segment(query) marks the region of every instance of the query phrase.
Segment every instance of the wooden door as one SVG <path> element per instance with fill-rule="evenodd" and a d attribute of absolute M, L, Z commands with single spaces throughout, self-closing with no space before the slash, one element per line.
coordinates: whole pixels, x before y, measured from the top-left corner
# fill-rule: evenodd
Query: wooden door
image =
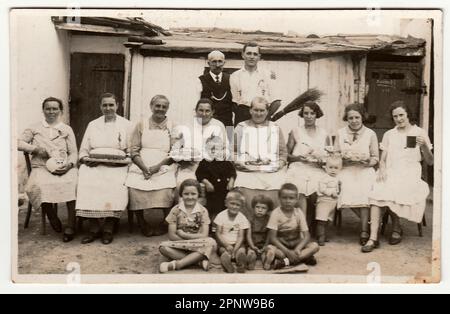
<path fill-rule="evenodd" d="M 84 133 L 89 122 L 101 116 L 99 104 L 100 102 L 99 98 L 102 94 L 107 92 L 115 94 L 119 103 L 118 114 L 123 116 L 124 112 L 123 101 L 124 79 L 124 55 L 120 54 L 103 54 L 81 53 L 73 53 L 71 56 L 70 98 L 69 104 L 70 108 L 70 122 L 76 136 L 78 148 L 80 146 Z"/>
<path fill-rule="evenodd" d="M 368 62 L 367 67 L 367 74 L 366 81 L 369 86 L 368 98 L 367 103 L 369 116 L 372 123 L 368 124 L 377 134 L 379 140 L 381 141 L 383 134 L 394 126 L 389 109 L 390 105 L 395 101 L 402 100 L 408 105 L 412 113 L 412 120 L 419 125 L 421 112 L 420 108 L 422 89 L 422 71 L 420 63 L 398 62 Z"/>

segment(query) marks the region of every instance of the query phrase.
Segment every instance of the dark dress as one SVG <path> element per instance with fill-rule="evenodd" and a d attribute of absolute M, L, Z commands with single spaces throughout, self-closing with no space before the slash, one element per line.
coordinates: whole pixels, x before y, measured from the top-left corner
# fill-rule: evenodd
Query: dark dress
<path fill-rule="evenodd" d="M 233 126 L 232 115 L 232 110 L 233 106 L 232 101 L 232 96 L 230 88 L 230 76 L 226 73 L 222 73 L 222 79 L 220 83 L 215 82 L 209 73 L 207 73 L 199 77 L 202 84 L 202 88 L 201 97 L 211 99 L 215 107 L 215 111 L 214 118 L 222 122 L 226 126 Z"/>
<path fill-rule="evenodd" d="M 214 160 L 212 161 L 202 160 L 199 165 L 196 174 L 197 179 L 200 183 L 203 179 L 207 179 L 214 186 L 215 190 L 213 193 L 206 193 L 207 204 L 206 206 L 212 221 L 216 215 L 225 209 L 225 198 L 228 192 L 227 186 L 231 178 L 236 178 L 236 171 L 232 162 L 226 161 L 220 161 Z"/>
<path fill-rule="evenodd" d="M 266 243 L 267 233 L 268 229 L 267 228 L 267 224 L 269 220 L 270 216 L 270 213 L 269 213 L 262 217 L 255 217 L 257 216 L 252 217 L 251 221 L 250 221 L 252 233 L 252 239 L 254 243 L 254 244 L 257 248 L 262 249 Z"/>

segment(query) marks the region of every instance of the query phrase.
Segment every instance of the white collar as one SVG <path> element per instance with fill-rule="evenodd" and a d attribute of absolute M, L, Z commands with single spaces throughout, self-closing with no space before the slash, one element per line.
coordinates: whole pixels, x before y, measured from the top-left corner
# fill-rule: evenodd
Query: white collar
<path fill-rule="evenodd" d="M 257 68 L 253 71 L 251 71 L 251 72 L 246 69 L 245 66 L 243 67 L 242 68 L 243 71 L 248 73 L 250 74 L 254 73 L 258 73 L 259 71 L 259 67 L 255 67 Z"/>
<path fill-rule="evenodd" d="M 223 81 L 222 80 L 223 74 L 223 72 L 222 72 L 217 75 L 213 73 L 210 71 L 209 73 L 211 77 L 212 77 L 215 82 L 216 80 L 216 76 L 220 77 L 219 78 L 219 82 Z"/>
<path fill-rule="evenodd" d="M 63 123 L 60 121 L 56 124 L 54 126 L 50 126 L 45 119 L 42 120 L 42 124 L 45 128 L 49 128 L 60 129 L 62 127 Z"/>
<path fill-rule="evenodd" d="M 191 213 L 192 214 L 199 212 L 203 211 L 202 210 L 201 206 L 197 201 L 197 203 Z M 180 200 L 179 205 L 179 209 L 185 213 L 187 214 L 187 211 L 185 206 L 184 201 Z"/>

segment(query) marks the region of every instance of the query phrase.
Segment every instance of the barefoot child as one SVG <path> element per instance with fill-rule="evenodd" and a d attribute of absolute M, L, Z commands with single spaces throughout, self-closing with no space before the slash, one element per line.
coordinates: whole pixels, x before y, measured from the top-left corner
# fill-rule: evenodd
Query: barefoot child
<path fill-rule="evenodd" d="M 266 257 L 266 250 L 269 243 L 267 235 L 267 224 L 270 217 L 270 213 L 273 209 L 273 201 L 268 197 L 264 195 L 257 195 L 252 199 L 253 217 L 250 223 L 250 227 L 247 231 L 247 239 L 248 249 L 247 253 L 248 269 L 254 271 L 257 258 L 260 257 L 263 264 L 264 264 Z"/>
<path fill-rule="evenodd" d="M 218 214 L 214 222 L 217 227 L 216 236 L 219 249 L 218 251 L 220 256 L 221 262 L 226 272 L 232 273 L 236 271 L 231 261 L 236 260 L 237 270 L 240 273 L 245 272 L 247 262 L 246 253 L 244 242 L 245 231 L 249 228 L 249 223 L 246 217 L 240 212 L 245 205 L 245 199 L 241 192 L 237 190 L 233 190 L 228 193 L 226 197 L 226 203 L 227 209 Z"/>
<path fill-rule="evenodd" d="M 343 162 L 341 157 L 337 155 L 334 155 L 327 158 L 325 168 L 325 174 L 319 179 L 318 188 L 318 196 L 316 208 L 316 216 L 317 226 L 316 232 L 319 246 L 324 246 L 326 241 L 326 228 L 329 220 L 332 220 L 337 203 L 338 196 L 340 191 L 340 182 L 337 176 L 342 168 Z"/>
<path fill-rule="evenodd" d="M 209 266 L 209 259 L 213 251 L 217 245 L 214 239 L 208 237 L 210 221 L 207 210 L 203 206 L 198 203 L 200 192 L 200 184 L 195 180 L 189 179 L 182 182 L 179 192 L 181 198 L 180 203 L 172 209 L 166 220 L 169 225 L 169 241 L 162 242 L 159 249 L 162 255 L 170 259 L 170 262 L 164 262 L 160 264 L 160 272 L 164 273 L 185 268 L 191 265 L 200 264 L 206 272 Z"/>
<path fill-rule="evenodd" d="M 277 269 L 292 265 L 296 265 L 303 263 L 314 266 L 317 262 L 314 256 L 319 250 L 319 246 L 314 242 L 310 242 L 311 238 L 305 217 L 301 209 L 295 207 L 298 201 L 298 190 L 296 186 L 290 183 L 286 183 L 281 188 L 279 192 L 280 207 L 274 210 L 271 215 L 267 227 L 269 230 L 268 235 L 270 243 L 264 265 L 264 269 L 270 269 L 273 261 L 276 257 L 274 268 Z"/>

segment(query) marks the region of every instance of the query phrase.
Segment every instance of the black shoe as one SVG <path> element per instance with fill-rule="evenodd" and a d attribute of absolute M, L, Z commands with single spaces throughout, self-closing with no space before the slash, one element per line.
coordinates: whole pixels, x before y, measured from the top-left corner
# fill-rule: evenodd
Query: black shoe
<path fill-rule="evenodd" d="M 367 244 L 362 247 L 361 250 L 364 253 L 369 253 L 373 251 L 375 249 L 379 248 L 379 241 L 372 241 L 372 244 Z"/>
<path fill-rule="evenodd" d="M 326 237 L 324 236 L 320 236 L 317 241 L 319 246 L 325 246 L 325 244 L 327 241 L 326 242 Z"/>
<path fill-rule="evenodd" d="M 72 230 L 74 229 L 68 228 L 64 231 L 63 238 L 63 242 L 66 243 L 70 242 L 74 239 L 75 235 L 74 231 Z M 68 230 L 71 230 L 71 232 L 68 232 Z"/>
<path fill-rule="evenodd" d="M 394 230 L 391 235 L 389 239 L 389 244 L 392 245 L 397 245 L 401 243 L 402 242 L 403 230 L 398 230 L 400 231 Z M 393 236 L 396 235 L 396 237 Z"/>
<path fill-rule="evenodd" d="M 62 224 L 59 218 L 51 218 L 53 219 L 49 219 L 50 223 L 50 224 L 52 228 L 55 232 L 60 233 L 62 232 Z"/>
<path fill-rule="evenodd" d="M 315 257 L 313 256 L 311 256 L 311 257 L 305 260 L 304 263 L 305 264 L 309 266 L 313 266 L 317 265 L 317 261 Z"/>
<path fill-rule="evenodd" d="M 369 240 L 370 238 L 370 234 L 366 231 L 361 231 L 360 236 L 360 244 L 361 246 L 365 246 Z"/>
<path fill-rule="evenodd" d="M 108 245 L 113 242 L 113 234 L 110 232 L 103 232 L 102 236 L 102 240 L 101 240 L 104 245 Z"/>
<path fill-rule="evenodd" d="M 82 239 L 81 243 L 84 244 L 88 244 L 93 242 L 97 239 L 100 238 L 100 233 L 98 233 L 90 232 L 88 236 Z"/>

